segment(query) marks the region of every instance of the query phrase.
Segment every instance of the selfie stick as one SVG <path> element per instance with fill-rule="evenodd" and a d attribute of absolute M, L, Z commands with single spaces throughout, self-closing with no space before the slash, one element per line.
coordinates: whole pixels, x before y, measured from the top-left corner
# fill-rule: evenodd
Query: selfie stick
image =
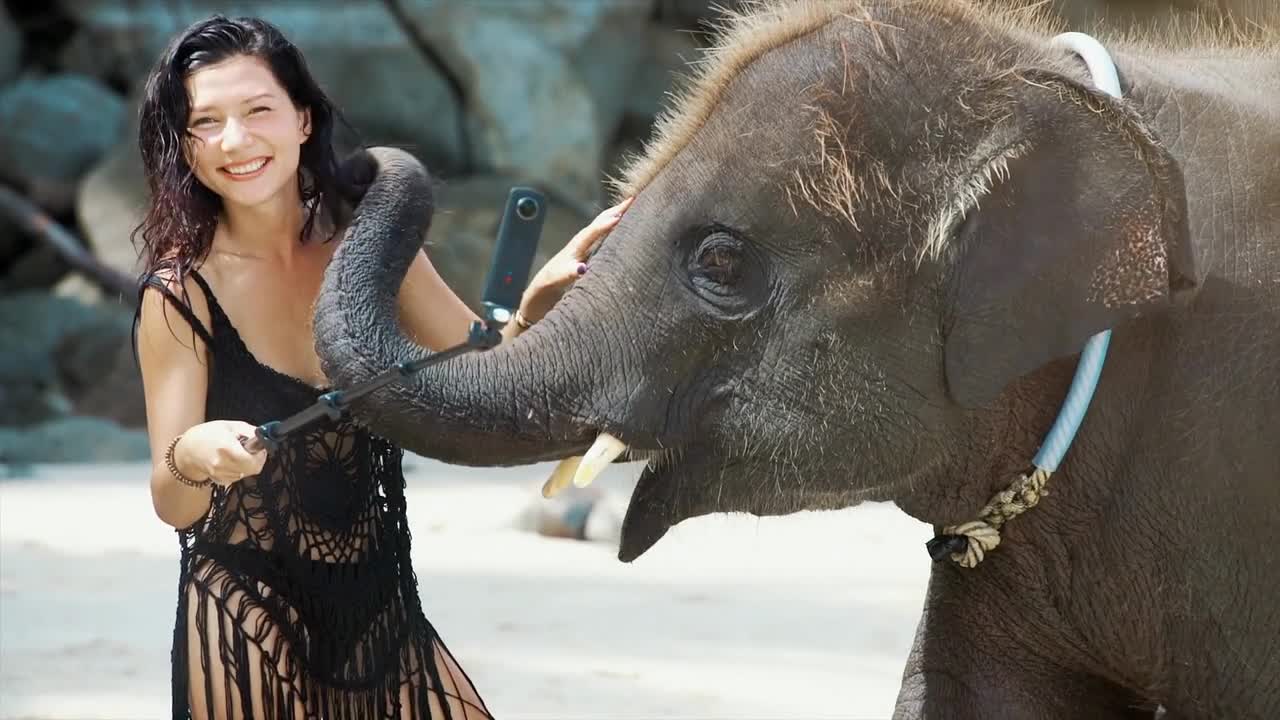
<path fill-rule="evenodd" d="M 467 338 L 464 342 L 417 360 L 400 362 L 371 379 L 345 390 L 336 390 L 320 395 L 315 404 L 283 420 L 267 422 L 255 428 L 255 437 L 242 438 L 241 443 L 250 452 L 275 451 L 286 437 L 324 418 L 339 420 L 355 401 L 389 384 L 412 376 L 423 369 L 473 351 L 490 349 L 501 343 L 500 328 L 510 320 L 517 308 L 526 285 L 546 214 L 545 196 L 530 188 L 516 187 L 510 191 L 498 233 L 496 246 L 482 296 L 484 320 L 471 322 Z"/>

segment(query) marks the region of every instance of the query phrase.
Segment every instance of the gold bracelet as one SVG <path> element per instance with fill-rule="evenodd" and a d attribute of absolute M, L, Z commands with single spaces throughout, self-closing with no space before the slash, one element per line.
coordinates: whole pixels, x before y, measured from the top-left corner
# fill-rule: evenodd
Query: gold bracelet
<path fill-rule="evenodd" d="M 172 476 L 180 482 L 185 485 L 196 488 L 201 488 L 209 486 L 213 482 L 211 478 L 207 478 L 202 481 L 193 481 L 180 472 L 176 465 L 174 458 L 174 451 L 178 442 L 182 437 L 181 433 L 171 441 L 166 451 L 165 458 L 167 467 Z"/>
<path fill-rule="evenodd" d="M 522 330 L 526 330 L 530 329 L 533 323 L 529 322 L 525 317 L 521 311 L 518 308 L 513 318 L 515 322 Z"/>

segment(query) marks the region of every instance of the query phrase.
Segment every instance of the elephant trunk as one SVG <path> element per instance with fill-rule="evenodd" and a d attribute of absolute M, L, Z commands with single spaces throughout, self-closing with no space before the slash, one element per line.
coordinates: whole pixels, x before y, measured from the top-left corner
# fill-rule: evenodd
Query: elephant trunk
<path fill-rule="evenodd" d="M 568 378 L 568 373 L 547 374 L 542 368 L 563 367 L 562 358 L 547 357 L 556 351 L 556 343 L 533 340 L 465 354 L 388 385 L 355 402 L 351 409 L 354 419 L 409 451 L 454 463 L 474 465 L 519 464 L 563 457 L 590 445 L 595 432 L 575 419 L 568 407 L 548 407 L 553 398 L 568 403 L 575 395 L 556 386 L 555 377 Z M 420 249 L 434 211 L 430 175 L 416 159 L 400 150 L 373 148 L 366 159 L 376 162 L 376 175 L 355 210 L 354 218 L 326 273 L 315 310 L 315 338 L 323 370 L 335 388 L 349 387 L 375 377 L 400 362 L 423 358 L 429 351 L 406 338 L 399 324 L 397 298 L 404 276 Z"/>

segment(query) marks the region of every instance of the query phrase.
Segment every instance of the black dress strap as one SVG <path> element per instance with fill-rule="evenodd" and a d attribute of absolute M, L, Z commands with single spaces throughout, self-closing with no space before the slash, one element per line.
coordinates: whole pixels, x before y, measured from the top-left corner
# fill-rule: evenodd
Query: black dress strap
<path fill-rule="evenodd" d="M 139 291 L 139 296 L 148 287 L 158 290 L 183 317 L 209 348 L 213 346 L 213 337 L 211 332 L 195 314 L 192 310 L 187 300 L 178 297 L 167 285 L 163 279 L 153 272 L 148 274 L 143 278 Z M 190 274 L 201 288 L 208 304 L 212 304 L 212 294 L 206 282 L 192 269 Z"/>

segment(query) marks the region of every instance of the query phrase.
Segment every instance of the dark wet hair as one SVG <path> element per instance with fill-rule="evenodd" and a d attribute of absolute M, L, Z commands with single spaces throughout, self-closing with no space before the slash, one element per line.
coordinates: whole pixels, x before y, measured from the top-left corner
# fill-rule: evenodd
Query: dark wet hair
<path fill-rule="evenodd" d="M 345 186 L 334 145 L 335 122 L 351 129 L 310 73 L 301 52 L 273 25 L 258 18 L 213 16 L 190 25 L 172 40 L 149 75 L 139 113 L 139 146 L 151 200 L 144 219 L 131 236 L 144 258 L 143 278 L 164 267 L 180 289 L 186 272 L 205 259 L 210 249 L 222 199 L 197 180 L 184 154 L 184 145 L 192 141 L 188 131 L 189 99 L 184 81 L 191 72 L 237 56 L 252 56 L 264 61 L 296 107 L 309 109 L 311 135 L 300 147 L 298 182 L 304 208 L 304 221 L 300 241 L 309 237 L 318 218 L 332 226 L 330 240 L 345 213 L 344 194 Z"/>

